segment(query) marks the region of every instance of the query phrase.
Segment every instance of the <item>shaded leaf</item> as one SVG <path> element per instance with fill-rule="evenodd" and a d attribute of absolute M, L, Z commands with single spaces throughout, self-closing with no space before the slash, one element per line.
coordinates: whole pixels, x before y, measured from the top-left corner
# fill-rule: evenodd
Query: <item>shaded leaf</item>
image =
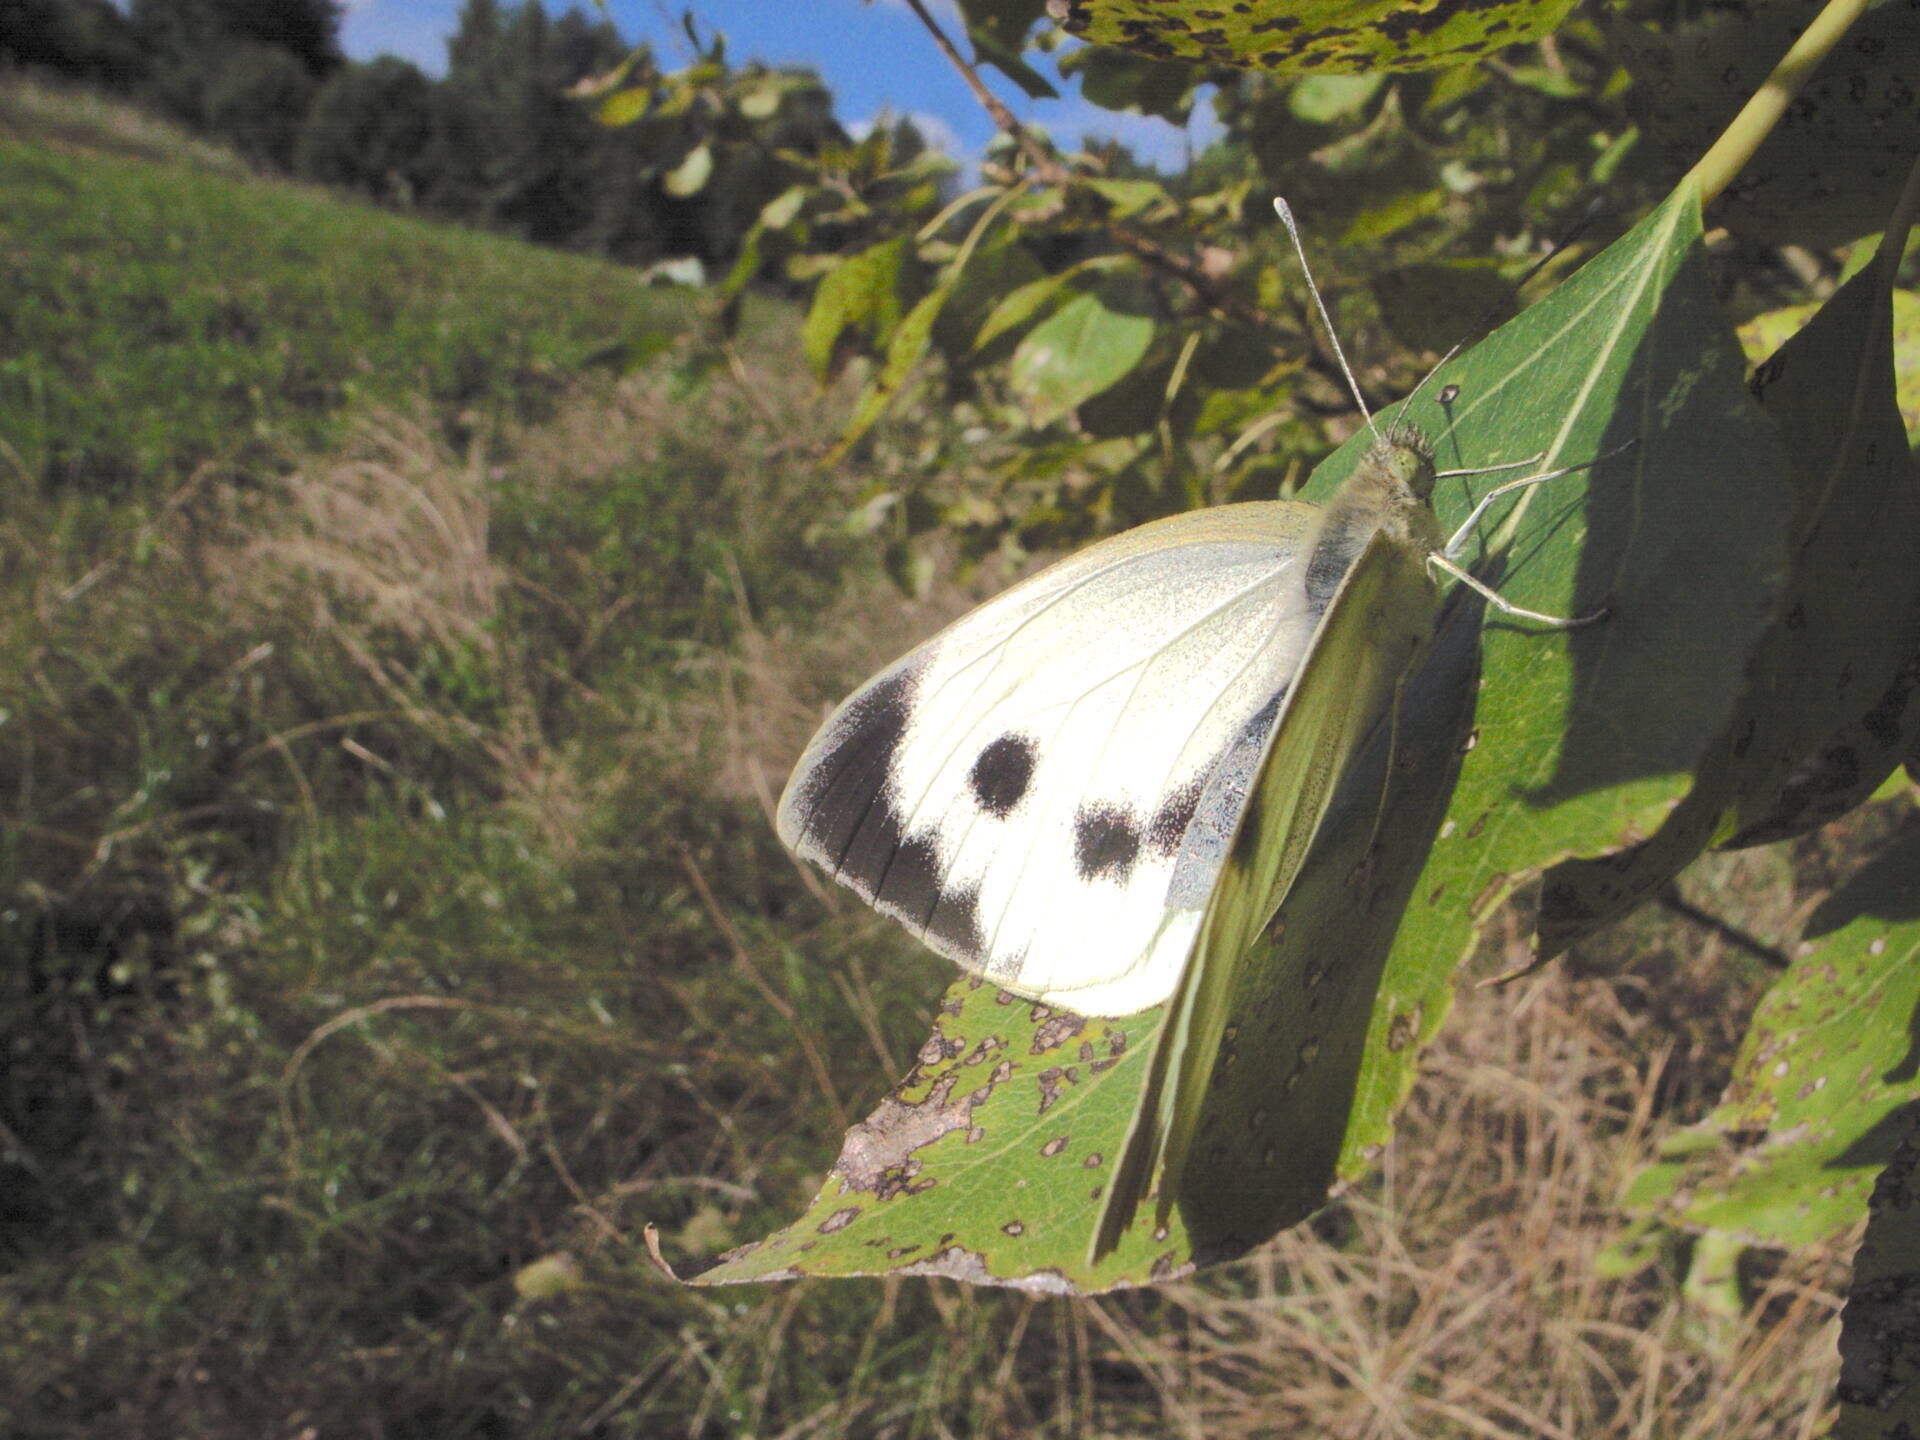
<path fill-rule="evenodd" d="M 1374 277 L 1369 283 L 1386 323 L 1400 341 L 1417 351 L 1445 352 L 1461 337 L 1484 327 L 1487 316 L 1511 307 L 1515 291 L 1496 260 L 1459 260 L 1402 265 Z"/>
<path fill-rule="evenodd" d="M 1604 858 L 1571 861 L 1556 868 L 1543 887 L 1539 934 L 1541 954 L 1550 955 L 1630 909 L 1669 881 L 1709 844 L 1731 839 L 1749 826 L 1777 827 L 1783 791 L 1833 737 L 1878 712 L 1915 651 L 1920 589 L 1910 558 L 1920 547 L 1920 505 L 1916 505 L 1914 468 L 1895 407 L 1884 273 L 1876 265 L 1848 282 L 1755 376 L 1754 390 L 1784 434 L 1797 499 L 1788 583 L 1727 730 L 1704 756 L 1697 785 L 1649 839 Z"/>
<path fill-rule="evenodd" d="M 1043 0 L 957 0 L 978 60 L 994 65 L 1033 99 L 1058 99 L 1058 92 L 1045 77 L 1031 67 L 1022 55 L 1026 35 L 1044 13 Z"/>
<path fill-rule="evenodd" d="M 1854 1256 L 1852 1282 L 1841 1318 L 1839 1412 L 1832 1440 L 1900 1440 L 1920 1432 L 1920 1129 L 1909 1115 L 1895 1152 L 1872 1189 L 1867 1229 Z"/>
<path fill-rule="evenodd" d="M 1920 104 L 1915 103 L 1913 56 L 1920 50 L 1920 9 L 1895 3 L 1871 9 L 1853 20 L 1845 41 L 1824 59 L 1759 149 L 1742 167 L 1740 179 L 1714 206 L 1713 219 L 1737 231 L 1773 242 L 1825 247 L 1877 231 L 1884 225 L 1890 200 L 1920 147 Z M 1726 126 L 1823 7 L 1818 0 L 1780 0 L 1766 5 L 1711 11 L 1662 35 L 1618 18 L 1608 25 L 1613 48 L 1635 80 L 1631 94 L 1653 153 L 1672 176 L 1685 173 Z"/>
<path fill-rule="evenodd" d="M 1894 362 L 1897 402 L 1903 424 L 1910 437 L 1920 436 L 1920 293 L 1896 288 L 1892 294 Z M 1765 312 L 1739 327 L 1739 338 L 1750 362 L 1756 364 L 1779 349 L 1822 308 L 1818 301 Z"/>
<path fill-rule="evenodd" d="M 1080 78 L 1082 98 L 1104 109 L 1158 116 L 1178 125 L 1185 125 L 1190 115 L 1196 86 L 1202 77 L 1192 65 L 1155 60 L 1136 52 L 1091 45 L 1062 54 L 1058 65 L 1063 74 Z"/>

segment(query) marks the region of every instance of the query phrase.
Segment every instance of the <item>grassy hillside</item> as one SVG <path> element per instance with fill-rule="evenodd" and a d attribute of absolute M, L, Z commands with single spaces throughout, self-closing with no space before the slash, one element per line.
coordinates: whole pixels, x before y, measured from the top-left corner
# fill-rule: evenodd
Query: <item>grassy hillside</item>
<path fill-rule="evenodd" d="M 243 178 L 232 163 L 109 106 L 0 88 L 0 523 L 0 1435 L 234 1437 L 1319 1435 L 1805 1437 L 1832 1387 L 1835 1253 L 1754 1269 L 1748 1308 L 1727 1312 L 1681 1292 L 1671 1248 L 1607 1279 L 1597 1271 L 1618 1178 L 1654 1135 L 1712 1099 L 1752 990 L 1718 940 L 1642 927 L 1576 967 L 1466 1000 L 1378 1180 L 1254 1260 L 1154 1294 L 1086 1304 L 919 1284 L 810 1284 L 718 1294 L 675 1290 L 646 1266 L 639 1231 L 655 1221 L 671 1255 L 701 1256 L 766 1232 L 811 1196 L 839 1141 L 919 1046 L 943 970 L 879 921 L 826 893 L 780 853 L 765 811 L 824 702 L 963 602 L 957 591 L 906 607 L 837 523 L 868 476 L 817 467 L 837 418 L 802 372 L 791 317 L 766 309 L 730 357 L 703 348 L 684 300 L 635 290 L 627 273 Z M 1795 899 L 1779 860 L 1729 864 L 1718 883 Z M 625 379 L 596 363 L 620 347 L 661 353 Z"/>
<path fill-rule="evenodd" d="M 341 418 L 366 404 L 424 401 L 450 417 L 467 410 L 526 419 L 547 413 L 565 379 L 597 352 L 687 323 L 689 304 L 683 296 L 638 288 L 631 271 L 353 206 L 286 184 L 263 185 L 209 162 L 207 149 L 77 97 L 16 87 L 0 104 L 0 204 L 10 241 L 0 256 L 0 421 L 16 479 L 115 498 L 158 494 L 209 462 L 249 467 L 337 437 Z"/>

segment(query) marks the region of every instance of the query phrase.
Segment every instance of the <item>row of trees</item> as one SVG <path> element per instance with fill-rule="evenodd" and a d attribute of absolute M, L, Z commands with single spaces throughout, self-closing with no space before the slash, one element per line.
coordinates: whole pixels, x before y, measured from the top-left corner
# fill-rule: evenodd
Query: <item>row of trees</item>
<path fill-rule="evenodd" d="M 364 64 L 347 60 L 339 45 L 339 0 L 135 0 L 124 12 L 108 0 L 17 0 L 0 11 L 0 61 L 51 71 L 133 97 L 200 132 L 225 141 L 262 166 L 533 240 L 643 264 L 670 256 L 696 256 L 709 266 L 730 264 L 760 207 L 787 183 L 786 155 L 810 155 L 847 142 L 827 92 L 811 75 L 780 75 L 770 104 L 745 117 L 755 162 L 722 176 L 687 174 L 683 163 L 719 126 L 741 127 L 739 106 L 682 106 L 662 125 L 599 125 L 592 102 L 567 92 L 627 62 L 626 79 L 643 87 L 656 72 L 646 52 L 636 54 L 611 23 L 573 10 L 554 19 L 537 3 L 468 0 L 449 45 L 447 75 L 436 81 L 405 60 L 384 56 Z M 717 47 L 706 57 L 729 81 L 767 73 L 728 70 Z"/>

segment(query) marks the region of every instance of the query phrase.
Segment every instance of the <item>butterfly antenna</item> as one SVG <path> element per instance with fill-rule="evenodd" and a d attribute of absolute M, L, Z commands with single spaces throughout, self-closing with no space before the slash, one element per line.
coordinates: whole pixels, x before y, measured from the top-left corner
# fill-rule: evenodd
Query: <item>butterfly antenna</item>
<path fill-rule="evenodd" d="M 1287 230 L 1301 265 L 1308 289 L 1316 306 L 1334 354 L 1349 385 L 1352 395 L 1376 439 L 1382 439 L 1372 414 L 1363 397 L 1355 375 L 1341 346 L 1331 318 L 1312 276 L 1296 222 L 1288 204 L 1283 198 L 1274 197 L 1274 208 Z"/>
<path fill-rule="evenodd" d="M 1404 399 L 1396 416 L 1389 438 L 1398 438 L 1401 421 L 1411 410 L 1413 403 L 1427 386 L 1465 346 L 1467 342 L 1463 339 L 1452 346 L 1420 380 Z M 1448 398 L 1444 394 L 1441 398 L 1444 406 Z"/>

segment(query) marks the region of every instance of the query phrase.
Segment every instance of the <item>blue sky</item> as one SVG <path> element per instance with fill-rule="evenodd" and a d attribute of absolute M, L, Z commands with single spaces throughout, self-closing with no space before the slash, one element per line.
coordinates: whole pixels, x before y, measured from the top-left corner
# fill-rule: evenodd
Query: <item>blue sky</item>
<path fill-rule="evenodd" d="M 691 7 L 705 34 L 716 29 L 727 37 L 729 59 L 809 66 L 818 72 L 835 95 L 837 112 L 845 123 L 864 122 L 885 111 L 918 117 L 927 132 L 960 158 L 976 157 L 993 132 L 991 122 L 907 6 L 894 0 L 609 0 L 610 15 L 629 41 L 649 40 L 665 66 L 676 67 L 688 59 L 678 17 Z M 445 70 L 445 41 L 455 28 L 463 0 L 347 0 L 341 35 L 347 54 L 359 60 L 387 52 L 409 59 L 434 75 Z M 1141 157 L 1173 170 L 1184 164 L 1189 133 L 1153 118 L 1104 111 L 1085 102 L 1063 81 L 1061 100 L 1033 101 L 989 69 L 986 79 L 1023 120 L 1039 124 L 1064 143 L 1076 144 L 1084 134 L 1117 135 Z M 930 8 L 964 51 L 964 35 L 948 0 L 933 0 Z M 1211 109 L 1203 103 L 1192 126 L 1192 144 L 1199 149 L 1210 133 Z M 544 0 L 552 14 L 571 8 L 566 0 Z"/>

